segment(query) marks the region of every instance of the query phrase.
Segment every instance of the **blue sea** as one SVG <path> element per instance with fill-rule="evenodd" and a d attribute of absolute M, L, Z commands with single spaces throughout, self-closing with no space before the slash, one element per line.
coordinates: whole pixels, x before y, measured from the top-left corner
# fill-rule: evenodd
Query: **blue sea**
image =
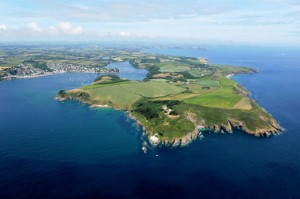
<path fill-rule="evenodd" d="M 141 130 L 123 111 L 116 111 L 109 108 L 95 109 L 75 101 L 59 102 L 53 98 L 60 89 L 72 89 L 92 82 L 98 75 L 80 73 L 60 74 L 35 78 L 13 80 L 0 82 L 0 198 L 153 198 L 289 198 L 300 198 L 300 134 L 298 129 L 300 125 L 300 62 L 299 57 L 300 49 L 235 46 L 209 46 L 207 51 L 180 49 L 153 49 L 148 52 L 172 55 L 209 58 L 209 62 L 241 66 L 249 66 L 255 68 L 259 73 L 250 75 L 237 75 L 232 78 L 251 91 L 251 97 L 273 115 L 286 130 L 282 135 L 265 138 L 257 138 L 236 130 L 233 134 L 205 134 L 205 138 L 197 141 L 185 148 L 171 149 L 151 149 L 145 155 L 141 149 L 142 145 Z M 119 68 L 121 77 L 137 80 L 143 79 L 148 71 L 135 69 L 126 62 L 108 66 Z"/>

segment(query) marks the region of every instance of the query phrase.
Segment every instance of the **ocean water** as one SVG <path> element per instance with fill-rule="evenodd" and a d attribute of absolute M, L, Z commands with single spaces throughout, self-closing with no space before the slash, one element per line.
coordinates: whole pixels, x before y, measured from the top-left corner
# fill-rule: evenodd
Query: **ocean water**
<path fill-rule="evenodd" d="M 300 198 L 300 136 L 298 128 L 300 121 L 300 94 L 299 90 L 300 80 L 300 62 L 298 58 L 300 50 L 285 48 L 209 46 L 208 51 L 172 49 L 160 50 L 148 50 L 154 53 L 199 57 L 207 57 L 211 63 L 251 66 L 260 73 L 252 75 L 240 75 L 232 77 L 248 89 L 254 99 L 275 117 L 286 130 L 282 135 L 265 138 L 257 138 L 238 131 L 231 134 L 205 134 L 205 139 L 197 141 L 185 148 L 175 149 L 152 149 L 145 155 L 142 151 L 141 129 L 121 111 L 116 111 L 108 108 L 102 109 L 93 109 L 76 101 L 58 102 L 54 100 L 55 94 L 61 89 L 72 89 L 95 80 L 96 74 L 61 74 L 36 78 L 0 82 L 0 198 Z M 143 79 L 147 71 L 134 69 L 127 63 L 111 65 L 121 70 L 120 76 L 136 80 Z"/>

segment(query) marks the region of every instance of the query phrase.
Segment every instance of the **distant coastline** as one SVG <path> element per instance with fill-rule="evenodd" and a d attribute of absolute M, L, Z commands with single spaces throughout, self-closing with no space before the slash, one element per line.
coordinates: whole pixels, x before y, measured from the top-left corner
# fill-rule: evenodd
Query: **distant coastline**
<path fill-rule="evenodd" d="M 112 74 L 120 72 L 115 68 L 108 68 L 82 67 L 76 67 L 72 68 L 68 66 L 64 66 L 62 65 L 58 67 L 56 66 L 52 66 L 48 68 L 50 69 L 37 69 L 31 66 L 19 65 L 19 66 L 2 70 L 0 74 L 0 81 L 7 80 L 9 80 L 21 78 L 32 78 L 45 76 L 63 73 L 96 73 L 101 74 L 108 73 Z"/>

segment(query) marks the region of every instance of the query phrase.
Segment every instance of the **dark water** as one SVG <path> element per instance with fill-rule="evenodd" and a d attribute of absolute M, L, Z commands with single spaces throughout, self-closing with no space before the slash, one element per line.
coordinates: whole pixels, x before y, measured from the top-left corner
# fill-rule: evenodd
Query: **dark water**
<path fill-rule="evenodd" d="M 0 82 L 0 198 L 168 198 L 300 198 L 300 136 L 298 129 L 300 118 L 299 107 L 300 95 L 299 89 L 300 81 L 300 62 L 297 58 L 300 50 L 239 47 L 210 47 L 209 51 L 169 50 L 151 50 L 153 52 L 209 58 L 210 62 L 252 66 L 260 72 L 254 75 L 241 75 L 233 78 L 252 91 L 252 97 L 268 110 L 287 130 L 283 135 L 266 138 L 256 138 L 237 131 L 232 134 L 207 134 L 203 140 L 194 143 L 186 148 L 170 150 L 168 149 L 154 150 L 145 155 L 141 150 L 140 131 L 132 121 L 128 120 L 124 112 L 107 109 L 93 109 L 73 101 L 62 103 L 55 101 L 53 97 L 58 90 L 74 88 L 92 81 L 96 74 L 63 74 L 37 78 Z M 146 74 L 132 70 L 130 79 L 138 79 Z"/>

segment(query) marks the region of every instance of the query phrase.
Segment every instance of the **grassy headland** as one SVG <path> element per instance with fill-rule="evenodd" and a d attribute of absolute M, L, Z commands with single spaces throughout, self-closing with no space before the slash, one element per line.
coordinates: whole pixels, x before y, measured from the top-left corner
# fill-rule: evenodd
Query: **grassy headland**
<path fill-rule="evenodd" d="M 128 110 L 130 115 L 138 121 L 144 128 L 151 144 L 155 145 L 172 146 L 183 146 L 188 144 L 201 135 L 201 130 L 206 129 L 217 132 L 224 131 L 231 132 L 233 127 L 242 129 L 248 133 L 257 136 L 275 134 L 281 131 L 281 128 L 274 118 L 256 103 L 248 97 L 247 91 L 234 81 L 226 77 L 231 74 L 248 73 L 254 73 L 255 71 L 249 68 L 207 64 L 207 60 L 194 58 L 156 55 L 141 53 L 132 55 L 126 57 L 122 56 L 113 58 L 116 60 L 129 60 L 134 67 L 147 69 L 149 72 L 145 81 L 132 81 L 121 79 L 116 76 L 102 76 L 97 78 L 93 84 L 69 91 L 60 91 L 56 98 L 61 100 L 72 99 L 76 99 L 88 104 L 97 105 L 107 105 L 115 108 Z"/>

